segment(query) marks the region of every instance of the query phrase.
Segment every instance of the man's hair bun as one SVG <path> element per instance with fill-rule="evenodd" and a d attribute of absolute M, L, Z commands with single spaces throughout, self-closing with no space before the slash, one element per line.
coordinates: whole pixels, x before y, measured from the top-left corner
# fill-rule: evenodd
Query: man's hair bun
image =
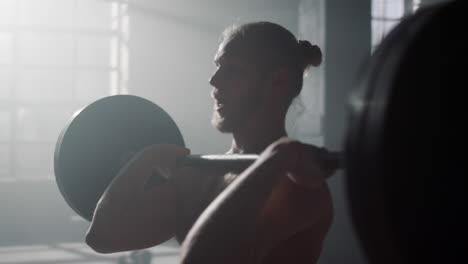
<path fill-rule="evenodd" d="M 305 40 L 300 40 L 298 41 L 299 51 L 299 55 L 302 60 L 304 69 L 308 67 L 308 66 L 312 66 L 316 67 L 320 65 L 322 61 L 322 53 L 320 48 L 316 45 L 312 45 L 309 41 Z"/>

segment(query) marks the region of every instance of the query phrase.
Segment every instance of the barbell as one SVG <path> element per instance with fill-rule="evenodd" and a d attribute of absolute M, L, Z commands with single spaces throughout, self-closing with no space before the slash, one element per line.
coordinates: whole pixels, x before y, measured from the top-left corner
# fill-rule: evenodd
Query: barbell
<path fill-rule="evenodd" d="M 90 221 L 98 200 L 119 170 L 125 163 L 125 156 L 130 153 L 135 153 L 147 146 L 155 144 L 172 144 L 184 146 L 184 140 L 180 131 L 173 119 L 158 105 L 142 97 L 131 95 L 113 95 L 97 100 L 76 113 L 60 134 L 56 144 L 54 163 L 56 181 L 61 192 L 68 204 L 77 214 Z M 235 172 L 241 171 L 257 159 L 258 155 L 252 154 L 230 155 L 188 155 L 178 162 L 180 166 L 208 167 L 214 169 Z M 335 152 L 329 153 L 324 152 L 321 158 L 325 166 L 338 167 L 340 162 L 340 153 Z M 150 180 L 154 184 L 165 179 L 154 176 Z"/>
<path fill-rule="evenodd" d="M 466 135 L 464 110 L 466 103 L 466 67 L 460 67 L 458 62 L 467 63 L 466 21 L 463 14 L 467 12 L 467 3 L 463 1 L 454 1 L 448 4 L 420 11 L 402 21 L 386 38 L 369 59 L 355 89 L 349 98 L 349 122 L 346 133 L 343 153 L 332 153 L 322 159 L 337 162 L 343 157 L 345 165 L 345 176 L 351 209 L 351 215 L 366 254 L 373 263 L 399 263 L 434 262 L 443 263 L 446 255 L 460 257 L 463 253 L 464 244 L 452 244 L 454 238 L 463 239 L 463 227 L 466 223 L 465 193 L 467 164 L 465 155 L 456 154 L 458 150 L 466 151 Z M 136 151 L 151 144 L 168 143 L 184 146 L 184 141 L 175 123 L 163 109 L 148 100 L 134 96 L 118 95 L 101 99 L 85 108 L 68 123 L 57 140 L 54 161 L 54 168 L 58 187 L 70 207 L 83 218 L 90 220 L 98 200 L 122 165 L 122 153 Z M 197 166 L 224 166 L 241 169 L 255 160 L 256 156 L 233 156 L 229 159 L 221 155 L 194 155 L 182 162 Z"/>

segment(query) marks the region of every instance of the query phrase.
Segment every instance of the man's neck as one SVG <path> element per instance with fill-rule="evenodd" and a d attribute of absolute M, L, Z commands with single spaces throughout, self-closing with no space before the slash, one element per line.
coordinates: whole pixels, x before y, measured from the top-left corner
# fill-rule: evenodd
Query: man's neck
<path fill-rule="evenodd" d="M 274 93 L 270 93 L 268 98 L 264 97 L 259 103 L 256 110 L 252 112 L 248 119 L 232 133 L 233 136 L 231 148 L 228 153 L 244 153 L 259 154 L 264 150 L 272 143 L 278 139 L 287 135 L 285 127 L 286 114 L 290 104 L 284 101 L 285 95 Z"/>
<path fill-rule="evenodd" d="M 263 122 L 260 122 L 246 126 L 242 129 L 233 132 L 233 136 L 231 148 L 228 153 L 252 153 L 259 154 L 267 147 L 276 140 L 282 137 L 287 135 L 284 125 L 284 121 L 279 121 L 277 122 L 271 122 L 267 123 Z"/>

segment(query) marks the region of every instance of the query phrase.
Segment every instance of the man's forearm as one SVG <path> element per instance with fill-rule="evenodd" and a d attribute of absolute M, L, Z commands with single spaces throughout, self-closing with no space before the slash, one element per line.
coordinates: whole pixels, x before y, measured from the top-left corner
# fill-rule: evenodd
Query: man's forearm
<path fill-rule="evenodd" d="M 218 196 L 201 215 L 190 231 L 182 246 L 182 263 L 186 264 L 205 263 L 254 263 L 258 257 L 253 239 L 257 219 L 262 209 L 268 200 L 273 189 L 281 175 L 285 175 L 278 168 L 275 156 L 273 154 L 268 157 L 262 157 L 245 171 Z"/>
<path fill-rule="evenodd" d="M 145 153 L 139 153 L 139 155 L 125 165 L 119 172 L 110 184 L 104 193 L 98 205 L 102 210 L 104 206 L 108 212 L 112 214 L 116 213 L 118 214 L 129 207 L 129 205 L 134 204 L 137 195 L 141 195 L 144 185 L 152 170 L 152 165 L 146 161 L 145 157 L 140 157 Z"/>

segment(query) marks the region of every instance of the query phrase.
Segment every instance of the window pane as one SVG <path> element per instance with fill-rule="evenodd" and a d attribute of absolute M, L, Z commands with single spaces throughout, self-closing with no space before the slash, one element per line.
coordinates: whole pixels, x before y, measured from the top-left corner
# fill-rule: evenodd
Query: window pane
<path fill-rule="evenodd" d="M 401 21 L 386 21 L 384 24 L 384 35 L 386 35 Z"/>
<path fill-rule="evenodd" d="M 417 11 L 421 5 L 421 0 L 413 0 L 413 13 Z"/>
<path fill-rule="evenodd" d="M 60 27 L 72 27 L 73 17 L 73 4 L 74 0 L 21 0 L 19 7 L 19 14 L 20 18 L 19 20 L 20 24 L 25 25 L 43 26 L 55 28 Z"/>
<path fill-rule="evenodd" d="M 21 107 L 18 109 L 17 124 L 17 140 L 22 141 L 55 142 L 57 139 L 60 133 L 70 119 L 73 113 L 72 109 L 67 109 L 56 107 L 51 107 L 47 108 L 43 107 Z"/>
<path fill-rule="evenodd" d="M 5 24 L 10 25 L 15 23 L 16 21 L 17 0 L 0 0 L 0 25 Z"/>
<path fill-rule="evenodd" d="M 25 64 L 36 64 L 62 66 L 68 66 L 72 65 L 73 59 L 73 39 L 71 34 L 55 35 L 49 34 L 27 33 L 21 33 L 19 36 L 19 62 Z"/>
<path fill-rule="evenodd" d="M 75 7 L 76 25 L 78 28 L 91 29 L 95 29 L 110 30 L 112 25 L 112 19 L 111 21 L 112 13 L 112 8 L 113 4 L 109 1 L 84 0 L 80 0 L 79 3 Z"/>
<path fill-rule="evenodd" d="M 111 84 L 114 83 L 111 79 L 115 78 L 116 74 L 108 71 L 82 71 L 77 73 L 76 78 L 76 97 L 79 101 L 89 103 L 103 97 L 110 95 L 112 90 Z"/>
<path fill-rule="evenodd" d="M 0 99 L 9 99 L 11 96 L 12 87 L 13 83 L 13 78 L 11 70 L 6 68 L 0 68 Z"/>
<path fill-rule="evenodd" d="M 13 35 L 9 33 L 0 32 L 0 64 L 5 64 L 10 63 L 12 62 L 13 44 Z"/>
<path fill-rule="evenodd" d="M 11 166 L 10 147 L 9 145 L 5 144 L 0 144 L 0 178 L 13 176 L 11 175 L 9 175 Z"/>
<path fill-rule="evenodd" d="M 373 0 L 372 3 L 372 17 L 389 18 L 399 18 L 403 16 L 404 12 L 404 0 Z"/>
<path fill-rule="evenodd" d="M 372 27 L 372 43 L 371 41 L 372 46 L 375 46 L 380 43 L 384 35 L 384 23 L 383 21 L 374 19 L 371 23 Z"/>
<path fill-rule="evenodd" d="M 24 178 L 39 178 L 53 175 L 53 159 L 56 140 L 79 105 L 85 105 L 117 91 L 118 79 L 118 39 L 117 22 L 121 19 L 118 12 L 121 1 L 79 0 L 0 0 L 0 107 L 0 138 L 0 177 L 18 176 Z"/>
<path fill-rule="evenodd" d="M 51 144 L 18 144 L 16 148 L 15 162 L 16 168 L 16 173 L 18 177 L 25 178 L 39 178 L 47 176 L 53 175 L 53 160 L 55 147 L 55 143 Z"/>
<path fill-rule="evenodd" d="M 115 59 L 111 59 L 116 56 L 116 49 L 112 46 L 115 46 L 115 41 L 112 41 L 112 37 L 94 36 L 82 36 L 78 38 L 77 45 L 77 63 L 80 65 L 108 66 L 115 66 Z"/>
<path fill-rule="evenodd" d="M 11 127 L 11 113 L 8 111 L 0 111 L 0 142 L 9 142 L 11 138 L 10 139 Z"/>
<path fill-rule="evenodd" d="M 70 70 L 48 70 L 32 69 L 30 70 L 24 70 L 19 73 L 17 96 L 20 100 L 31 101 L 71 101 L 73 98 L 73 72 Z"/>

